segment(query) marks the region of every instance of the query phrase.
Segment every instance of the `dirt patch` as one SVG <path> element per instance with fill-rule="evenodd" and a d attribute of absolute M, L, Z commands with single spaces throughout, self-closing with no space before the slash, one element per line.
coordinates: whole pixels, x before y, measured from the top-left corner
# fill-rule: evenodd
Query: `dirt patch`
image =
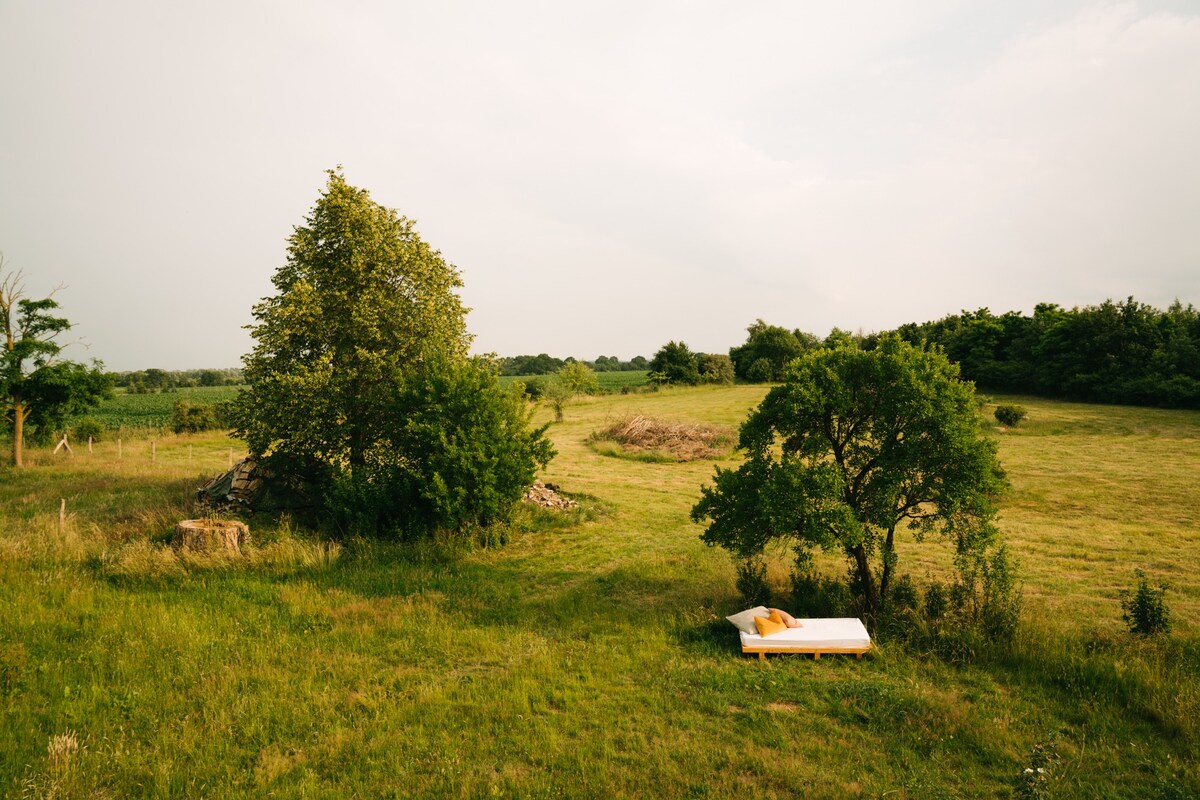
<path fill-rule="evenodd" d="M 732 428 L 700 423 L 670 422 L 639 415 L 618 422 L 604 430 L 593 434 L 591 442 L 612 442 L 617 444 L 625 454 L 636 456 L 640 454 L 660 454 L 679 462 L 721 457 L 727 455 L 732 449 L 737 438 Z"/>

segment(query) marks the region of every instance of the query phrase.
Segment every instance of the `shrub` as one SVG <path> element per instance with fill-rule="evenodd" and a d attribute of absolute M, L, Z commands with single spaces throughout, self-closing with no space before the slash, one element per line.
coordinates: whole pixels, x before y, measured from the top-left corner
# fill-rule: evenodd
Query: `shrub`
<path fill-rule="evenodd" d="M 1138 579 L 1138 585 L 1135 591 L 1122 590 L 1119 594 L 1123 618 L 1131 633 L 1146 636 L 1168 633 L 1171 626 L 1169 609 L 1164 599 L 1167 586 L 1161 583 L 1158 588 L 1151 587 L 1144 572 L 1138 568 L 1135 573 Z"/>
<path fill-rule="evenodd" d="M 702 353 L 696 355 L 698 375 L 700 383 L 711 384 L 734 384 L 735 374 L 733 362 L 727 355 Z"/>
<path fill-rule="evenodd" d="M 482 362 L 434 358 L 408 375 L 385 411 L 392 424 L 385 439 L 367 450 L 365 462 L 336 478 L 326 500 L 332 522 L 345 533 L 386 534 L 396 533 L 416 539 L 442 531 L 475 535 L 481 541 L 492 542 L 492 537 L 478 530 L 506 520 L 533 480 L 536 469 L 546 464 L 555 453 L 544 436 L 545 427 L 529 427 L 532 412 L 520 394 L 500 386 L 494 374 Z"/>
<path fill-rule="evenodd" d="M 648 365 L 651 373 L 650 381 L 680 385 L 697 385 L 700 381 L 700 373 L 698 369 L 696 356 L 684 342 L 670 341 L 658 351 Z"/>
<path fill-rule="evenodd" d="M 756 383 L 764 383 L 772 381 L 774 377 L 774 370 L 771 362 L 765 358 L 759 358 L 753 362 L 746 371 L 746 378 L 749 382 Z"/>
<path fill-rule="evenodd" d="M 767 566 L 761 554 L 749 557 L 737 567 L 737 574 L 736 587 L 746 602 L 751 606 L 766 605 L 770 602 L 771 592 L 767 579 Z"/>
<path fill-rule="evenodd" d="M 541 399 L 545 392 L 545 383 L 540 379 L 532 378 L 520 384 L 525 395 L 530 401 L 537 401 Z"/>
<path fill-rule="evenodd" d="M 100 442 L 106 430 L 101 422 L 92 417 L 83 417 L 76 421 L 71 432 L 75 441 L 80 442 L 84 442 L 90 439 L 95 442 Z"/>
<path fill-rule="evenodd" d="M 997 406 L 994 412 L 994 416 L 999 423 L 1008 427 L 1016 427 L 1027 415 L 1026 409 L 1023 406 L 1010 404 L 1004 404 Z"/>
<path fill-rule="evenodd" d="M 172 407 L 171 428 L 176 433 L 196 433 L 211 430 L 217 430 L 225 427 L 224 413 L 226 404 L 195 404 L 185 398 L 180 398 L 173 403 Z"/>
<path fill-rule="evenodd" d="M 850 588 L 846 582 L 822 576 L 811 568 L 799 567 L 791 576 L 792 591 L 791 598 L 793 607 L 792 612 L 796 617 L 842 617 L 848 615 L 853 605 Z"/>

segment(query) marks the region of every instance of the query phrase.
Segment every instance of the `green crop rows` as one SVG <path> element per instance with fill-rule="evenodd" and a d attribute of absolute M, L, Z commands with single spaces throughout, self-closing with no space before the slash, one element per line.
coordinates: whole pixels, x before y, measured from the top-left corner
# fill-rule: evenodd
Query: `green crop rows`
<path fill-rule="evenodd" d="M 163 393 L 147 394 L 128 394 L 119 388 L 116 394 L 88 414 L 110 430 L 133 429 L 152 429 L 165 427 L 170 423 L 173 405 L 177 399 L 187 399 L 199 404 L 211 404 L 234 398 L 240 389 L 234 386 L 182 388 Z"/>

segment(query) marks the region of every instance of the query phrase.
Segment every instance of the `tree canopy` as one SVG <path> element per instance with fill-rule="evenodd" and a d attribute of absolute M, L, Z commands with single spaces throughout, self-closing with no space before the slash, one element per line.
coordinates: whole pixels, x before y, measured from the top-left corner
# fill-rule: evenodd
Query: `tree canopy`
<path fill-rule="evenodd" d="M 769 325 L 760 319 L 747 328 L 748 336 L 745 344 L 730 349 L 729 355 L 733 363 L 737 378 L 750 382 L 773 382 L 781 380 L 786 364 L 818 345 L 816 337 L 798 330 L 790 331 L 779 326 Z"/>
<path fill-rule="evenodd" d="M 917 540 L 937 531 L 953 541 L 960 556 L 977 553 L 994 541 L 994 499 L 1004 484 L 994 443 L 979 434 L 972 386 L 959 380 L 957 368 L 939 351 L 913 346 L 893 336 L 881 338 L 871 352 L 850 345 L 811 352 L 787 368 L 783 385 L 773 388 L 741 427 L 740 446 L 748 452 L 745 462 L 735 470 L 719 468 L 691 513 L 695 520 L 709 522 L 702 539 L 745 557 L 761 553 L 770 542 L 783 540 L 794 544 L 803 562 L 815 548 L 840 549 L 846 556 L 868 613 L 876 613 L 888 595 L 896 562 L 895 539 L 898 529 L 909 530 Z"/>
<path fill-rule="evenodd" d="M 244 377 L 250 385 L 233 410 L 235 430 L 256 456 L 266 457 L 274 470 L 303 475 L 334 488 L 343 519 L 353 517 L 367 526 L 412 529 L 420 524 L 465 524 L 462 513 L 416 511 L 431 497 L 415 490 L 413 475 L 424 475 L 446 487 L 439 497 L 462 498 L 484 463 L 505 474 L 531 475 L 533 463 L 544 463 L 552 453 L 535 432 L 515 423 L 523 399 L 488 388 L 497 381 L 492 367 L 467 361 L 466 311 L 455 291 L 462 285 L 458 270 L 419 237 L 411 221 L 372 201 L 367 191 L 349 185 L 338 171 L 328 171 L 328 184 L 306 219 L 290 236 L 287 261 L 272 278 L 277 293 L 254 307 L 256 348 L 245 358 Z M 480 412 L 467 420 L 442 415 L 440 432 L 420 399 L 421 387 L 454 400 L 454 409 L 468 408 L 470 397 L 481 403 Z M 447 457 L 463 429 L 477 438 L 472 470 L 455 470 L 467 462 Z M 514 450 L 478 425 L 500 426 L 507 438 L 524 444 Z M 512 481 L 503 480 L 505 506 L 521 496 Z M 479 507 L 475 520 L 483 525 L 496 515 Z M 526 466 L 504 465 L 509 456 L 526 459 Z M 435 367 L 446 373 L 443 381 L 429 375 Z M 429 477 L 435 463 L 448 470 Z"/>
<path fill-rule="evenodd" d="M 5 335 L 4 348 L 0 356 L 0 395 L 4 402 L 4 420 L 12 435 L 12 459 L 15 466 L 22 467 L 27 425 L 33 436 L 41 440 L 48 439 L 52 431 L 64 428 L 68 417 L 100 402 L 110 391 L 110 382 L 99 363 L 94 361 L 91 367 L 59 358 L 63 347 L 57 340 L 58 336 L 72 327 L 68 319 L 54 315 L 59 305 L 52 296 L 37 300 L 26 298 L 22 273 L 3 273 L 3 259 L 0 255 L 0 325 Z"/>
<path fill-rule="evenodd" d="M 1130 299 L 1068 310 L 1049 303 L 1038 304 L 1031 316 L 1012 311 L 997 316 L 986 308 L 950 315 L 934 322 L 903 324 L 896 333 L 913 343 L 925 341 L 943 347 L 950 358 L 961 366 L 963 377 L 992 390 L 1101 402 L 1200 408 L 1200 311 L 1176 301 L 1165 312 Z"/>
<path fill-rule="evenodd" d="M 345 464 L 352 470 L 367 463 L 373 444 L 384 439 L 381 427 L 396 374 L 432 353 L 464 358 L 469 342 L 464 309 L 455 290 L 462 286 L 458 271 L 419 237 L 411 221 L 372 201 L 367 191 L 349 185 L 339 172 L 330 170 L 327 186 L 302 226 L 297 226 L 289 240 L 288 259 L 271 280 L 277 293 L 254 306 L 252 334 L 258 342 L 243 364 L 249 397 L 237 404 L 236 431 L 256 454 L 273 454 L 330 465 Z"/>

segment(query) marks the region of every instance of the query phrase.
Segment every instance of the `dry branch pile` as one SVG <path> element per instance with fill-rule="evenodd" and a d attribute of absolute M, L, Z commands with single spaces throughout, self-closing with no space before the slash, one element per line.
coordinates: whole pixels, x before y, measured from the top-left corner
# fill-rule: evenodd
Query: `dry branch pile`
<path fill-rule="evenodd" d="M 735 443 L 735 432 L 728 427 L 697 423 L 669 422 L 639 415 L 621 421 L 594 435 L 596 439 L 615 441 L 628 453 L 654 452 L 666 454 L 680 461 L 686 461 L 719 457 L 727 453 Z"/>

